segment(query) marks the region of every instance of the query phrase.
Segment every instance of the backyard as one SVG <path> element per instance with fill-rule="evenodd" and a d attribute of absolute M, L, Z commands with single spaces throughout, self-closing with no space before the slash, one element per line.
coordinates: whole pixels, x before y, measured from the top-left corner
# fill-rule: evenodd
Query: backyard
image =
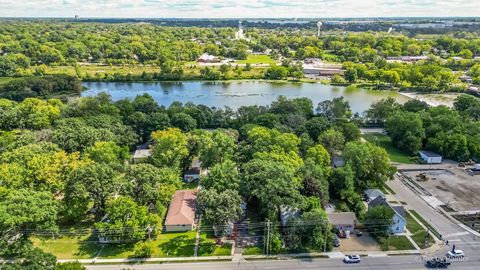
<path fill-rule="evenodd" d="M 413 164 L 414 162 L 412 161 L 410 156 L 399 149 L 394 145 L 393 144 L 390 137 L 384 134 L 378 133 L 368 133 L 370 134 L 365 134 L 363 135 L 366 140 L 374 144 L 384 148 L 387 152 L 391 161 L 393 162 L 407 164 Z"/>

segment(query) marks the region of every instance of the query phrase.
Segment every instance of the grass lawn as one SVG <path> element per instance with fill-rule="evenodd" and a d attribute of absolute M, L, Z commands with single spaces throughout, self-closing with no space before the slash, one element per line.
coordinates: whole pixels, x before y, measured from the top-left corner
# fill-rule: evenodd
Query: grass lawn
<path fill-rule="evenodd" d="M 0 77 L 0 86 L 3 84 L 5 84 L 10 81 L 16 78 L 8 77 Z"/>
<path fill-rule="evenodd" d="M 411 242 L 410 242 L 406 236 L 401 235 L 399 236 L 391 236 L 387 238 L 383 238 L 383 237 L 378 240 L 378 242 L 382 250 L 382 251 L 397 250 L 414 250 L 415 248 Z"/>
<path fill-rule="evenodd" d="M 275 60 L 274 60 L 268 55 L 255 55 L 252 54 L 248 55 L 246 60 L 237 60 L 236 63 L 241 64 L 248 64 L 246 63 L 253 64 L 275 64 Z"/>
<path fill-rule="evenodd" d="M 376 133 L 372 133 L 368 134 L 363 135 L 366 140 L 372 143 L 382 147 L 386 150 L 388 154 L 391 161 L 394 162 L 408 164 L 412 164 L 414 163 L 407 154 L 402 151 L 392 144 L 391 138 L 388 136 L 384 134 Z"/>
<path fill-rule="evenodd" d="M 411 214 L 412 214 L 423 224 L 430 229 L 430 230 L 433 234 L 439 238 L 441 238 L 439 233 L 420 215 L 415 211 L 414 210 L 410 210 Z"/>
<path fill-rule="evenodd" d="M 407 225 L 406 225 L 408 230 L 413 234 L 414 234 L 420 231 L 424 231 L 424 228 L 412 217 L 410 213 L 407 213 L 406 217 Z"/>
<path fill-rule="evenodd" d="M 410 213 L 407 213 L 406 219 L 407 221 L 407 229 L 413 234 L 412 238 L 418 246 L 422 249 L 426 248 L 430 246 L 434 243 L 434 240 L 430 234 L 427 234 L 427 231 L 412 217 Z"/>
<path fill-rule="evenodd" d="M 58 237 L 54 239 L 50 237 L 46 238 L 36 237 L 31 238 L 35 246 L 43 250 L 56 255 L 58 259 L 86 259 L 95 257 L 104 258 L 127 258 L 133 255 L 135 243 L 115 244 L 100 245 L 88 235 L 82 236 L 68 236 Z M 195 230 L 190 232 L 168 233 L 160 233 L 155 240 L 145 242 L 152 248 L 152 257 L 188 257 L 194 255 L 195 235 Z M 207 237 L 206 233 L 202 233 L 199 249 L 199 256 L 229 256 L 231 251 L 231 244 L 216 245 L 215 240 Z"/>
<path fill-rule="evenodd" d="M 263 250 L 260 248 L 256 246 L 252 246 L 254 247 L 249 247 L 245 248 L 244 253 L 243 251 L 243 255 L 261 255 L 263 254 Z"/>
<path fill-rule="evenodd" d="M 69 237 L 65 236 L 58 238 L 53 239 L 51 238 L 47 238 L 31 237 L 34 246 L 38 247 L 47 252 L 56 255 L 58 259 L 84 259 L 93 258 L 100 251 L 101 247 L 94 241 L 89 239 L 89 236 L 77 237 Z"/>
<path fill-rule="evenodd" d="M 411 236 L 412 238 L 418 246 L 422 249 L 423 249 L 430 247 L 433 243 L 434 245 L 434 240 L 430 234 L 426 234 L 428 233 L 424 230 L 420 230 Z"/>

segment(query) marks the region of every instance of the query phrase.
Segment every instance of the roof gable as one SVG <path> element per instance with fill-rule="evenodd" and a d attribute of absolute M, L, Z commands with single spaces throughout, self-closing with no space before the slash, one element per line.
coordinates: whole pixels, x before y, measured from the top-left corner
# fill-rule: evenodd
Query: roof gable
<path fill-rule="evenodd" d="M 193 224 L 195 220 L 196 204 L 196 192 L 192 190 L 178 190 L 174 195 L 170 204 L 164 225 L 174 225 Z"/>

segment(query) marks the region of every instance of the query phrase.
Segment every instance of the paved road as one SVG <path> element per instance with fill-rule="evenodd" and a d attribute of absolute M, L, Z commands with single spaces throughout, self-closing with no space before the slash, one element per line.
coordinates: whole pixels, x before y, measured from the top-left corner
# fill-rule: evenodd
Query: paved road
<path fill-rule="evenodd" d="M 273 269 L 285 270 L 290 269 L 355 269 L 362 270 L 371 269 L 386 270 L 426 269 L 419 256 L 395 256 L 391 257 L 365 258 L 358 264 L 345 264 L 339 259 L 319 259 L 289 260 L 253 261 L 236 263 L 230 262 L 187 263 L 167 264 L 127 265 L 109 265 L 87 266 L 88 270 L 120 270 L 124 269 L 147 270 L 178 270 L 182 269 L 189 270 L 211 270 L 215 269 L 228 270 Z M 459 262 L 452 263 L 450 269 L 454 269 L 477 270 L 480 264 L 480 260 L 475 261 Z"/>
<path fill-rule="evenodd" d="M 407 202 L 409 208 L 413 209 L 421 215 L 432 226 L 442 235 L 444 239 L 449 240 L 450 246 L 446 246 L 441 250 L 435 253 L 435 255 L 440 256 L 444 255 L 451 247 L 452 244 L 455 244 L 457 249 L 463 250 L 470 259 L 476 258 L 480 258 L 480 238 L 472 234 L 460 226 L 443 215 L 439 210 L 435 209 L 427 203 L 409 188 L 403 184 L 400 180 L 395 179 L 386 183 L 392 189 L 393 189 L 396 194 L 394 195 L 398 200 Z"/>

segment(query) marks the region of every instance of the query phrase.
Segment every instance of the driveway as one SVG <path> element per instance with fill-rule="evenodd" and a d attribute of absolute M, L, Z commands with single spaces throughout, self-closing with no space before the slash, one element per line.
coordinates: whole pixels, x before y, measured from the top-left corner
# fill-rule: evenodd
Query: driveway
<path fill-rule="evenodd" d="M 354 251 L 379 251 L 381 250 L 379 245 L 378 244 L 368 233 L 364 233 L 362 236 L 358 237 L 355 235 L 351 235 L 350 238 L 340 238 L 340 245 L 339 250 L 343 252 Z"/>

